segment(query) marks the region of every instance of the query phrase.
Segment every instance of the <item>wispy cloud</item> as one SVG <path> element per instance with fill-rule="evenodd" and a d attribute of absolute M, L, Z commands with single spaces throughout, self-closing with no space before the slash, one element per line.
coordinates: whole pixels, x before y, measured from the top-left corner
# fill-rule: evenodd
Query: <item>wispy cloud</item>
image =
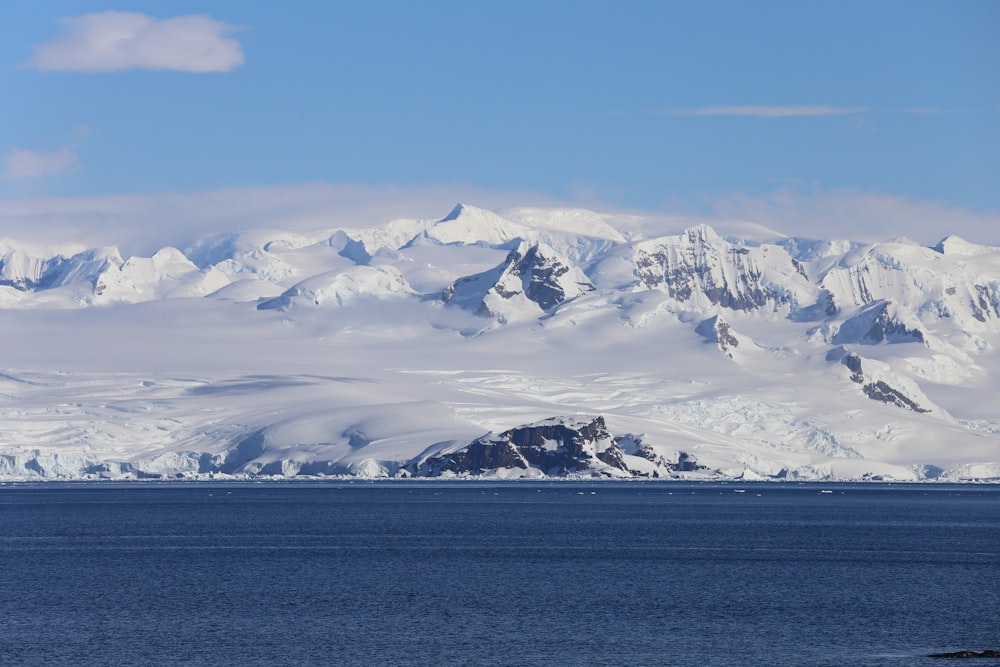
<path fill-rule="evenodd" d="M 78 170 L 80 166 L 79 159 L 75 147 L 71 146 L 54 151 L 37 151 L 15 148 L 9 150 L 4 157 L 5 166 L 0 176 L 3 180 L 22 180 L 43 177 Z"/>
<path fill-rule="evenodd" d="M 768 118 L 807 117 L 850 115 L 865 112 L 864 108 L 823 105 L 733 105 L 729 106 L 711 106 L 683 109 L 674 109 L 666 111 L 665 115 L 682 116 L 726 116 Z"/>
<path fill-rule="evenodd" d="M 161 19 L 138 13 L 107 11 L 59 19 L 65 33 L 51 41 L 35 45 L 33 56 L 21 66 L 46 71 L 107 72 L 138 69 L 192 72 L 226 72 L 243 64 L 244 58 L 240 42 L 226 35 L 237 28 L 203 15 L 192 15 Z"/>
<path fill-rule="evenodd" d="M 11 181 L 41 178 L 79 170 L 81 166 L 77 148 L 80 141 L 90 133 L 91 128 L 87 126 L 74 127 L 72 140 L 66 145 L 54 150 L 33 150 L 21 148 L 11 148 L 4 155 L 4 165 L 0 173 L 0 180 Z"/>
<path fill-rule="evenodd" d="M 705 222 L 725 234 L 762 239 L 784 235 L 878 241 L 904 235 L 930 245 L 948 234 L 957 234 L 975 242 L 1000 245 L 1000 211 L 976 211 L 942 202 L 847 189 L 825 190 L 805 184 L 796 187 L 782 188 L 765 195 L 735 193 L 710 201 L 711 212 L 687 213 L 683 202 L 674 203 L 675 212 L 623 209 L 594 200 L 558 199 L 537 192 L 487 189 L 458 184 L 443 184 L 421 187 L 374 187 L 340 183 L 316 182 L 267 187 L 235 188 L 202 192 L 0 199 L 0 238 L 7 237 L 23 242 L 46 244 L 57 238 L 61 243 L 87 245 L 117 245 L 123 253 L 149 255 L 166 245 L 182 248 L 218 234 L 251 229 L 278 229 L 322 235 L 339 228 L 349 229 L 384 224 L 399 217 L 432 219 L 444 216 L 459 201 L 498 211 L 511 207 L 586 207 L 613 216 L 615 226 L 648 237 L 678 233 L 686 227 Z"/>
<path fill-rule="evenodd" d="M 0 198 L 0 236 L 33 243 L 48 243 L 55 237 L 66 243 L 119 246 L 124 254 L 150 254 L 167 245 L 182 248 L 215 234 L 252 229 L 282 229 L 306 234 L 384 224 L 399 217 L 435 219 L 445 216 L 459 201 L 498 211 L 511 206 L 566 206 L 569 202 L 531 191 L 493 189 L 459 184 L 442 184 L 419 187 L 367 186 L 342 183 L 314 182 L 276 186 L 232 188 L 202 192 L 102 195 L 63 197 Z"/>
<path fill-rule="evenodd" d="M 716 200 L 714 206 L 716 214 L 724 218 L 747 220 L 779 230 L 788 235 L 847 239 L 859 241 L 879 241 L 901 236 L 926 244 L 932 244 L 949 234 L 956 234 L 975 242 L 1000 245 L 1000 211 L 977 211 L 940 201 L 852 189 L 821 189 L 816 187 L 778 189 L 765 195 L 734 193 Z"/>

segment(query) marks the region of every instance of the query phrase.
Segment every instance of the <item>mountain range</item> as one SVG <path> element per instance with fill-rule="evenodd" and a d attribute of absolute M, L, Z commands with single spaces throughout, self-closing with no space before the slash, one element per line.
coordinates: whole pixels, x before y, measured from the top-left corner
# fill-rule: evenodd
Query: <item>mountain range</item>
<path fill-rule="evenodd" d="M 404 219 L 373 225 L 315 231 L 254 229 L 207 236 L 189 247 L 161 249 L 149 257 L 123 257 L 118 248 L 0 242 L 0 479 L 182 479 L 343 476 L 394 477 L 883 480 L 1000 480 L 1000 358 L 1000 250 L 949 236 L 930 248 L 902 238 L 877 243 L 790 237 L 764 230 L 726 235 L 704 224 L 653 235 L 622 218 L 579 209 L 518 208 L 495 212 L 459 204 L 443 219 Z"/>

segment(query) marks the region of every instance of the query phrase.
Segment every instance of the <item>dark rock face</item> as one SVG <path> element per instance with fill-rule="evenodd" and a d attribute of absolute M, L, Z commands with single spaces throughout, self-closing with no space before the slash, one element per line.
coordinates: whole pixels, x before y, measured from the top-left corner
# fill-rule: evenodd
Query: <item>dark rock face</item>
<path fill-rule="evenodd" d="M 495 312 L 487 302 L 491 294 L 506 300 L 521 294 L 538 305 L 544 311 L 548 311 L 566 300 L 595 289 L 584 275 L 551 249 L 538 244 L 531 245 L 523 242 L 508 253 L 503 263 L 487 271 L 457 280 L 444 291 L 441 298 L 445 303 L 464 307 L 486 317 L 503 316 L 501 312 Z"/>
<path fill-rule="evenodd" d="M 894 388 L 882 380 L 869 381 L 862 368 L 862 360 L 857 354 L 849 353 L 843 357 L 842 362 L 852 373 L 851 380 L 856 383 L 862 385 L 862 390 L 864 394 L 873 400 L 893 405 L 919 413 L 927 413 L 931 410 L 922 408 L 913 400 L 900 391 Z"/>
<path fill-rule="evenodd" d="M 682 302 L 689 301 L 697 293 L 703 294 L 710 303 L 735 310 L 752 311 L 770 304 L 775 305 L 789 302 L 786 293 L 773 289 L 762 280 L 762 271 L 747 248 L 727 243 L 708 228 L 700 226 L 688 230 L 679 237 L 666 238 L 641 244 L 635 254 L 636 274 L 640 281 L 649 288 L 664 290 L 672 298 Z M 788 257 L 790 271 L 803 275 Z"/>
<path fill-rule="evenodd" d="M 497 435 L 487 435 L 454 452 L 432 455 L 407 466 L 413 474 L 421 476 L 439 476 L 446 472 L 477 475 L 504 468 L 519 468 L 524 470 L 533 467 L 550 476 L 561 476 L 592 471 L 598 475 L 602 464 L 628 473 L 623 453 L 612 438 L 601 416 L 589 421 L 556 418 L 508 430 Z"/>
<path fill-rule="evenodd" d="M 739 342 L 728 323 L 718 316 L 715 316 L 704 321 L 696 328 L 696 332 L 702 335 L 709 342 L 715 342 L 721 352 L 730 358 L 733 358 L 733 350 L 739 347 Z"/>
<path fill-rule="evenodd" d="M 739 343 L 737 339 L 733 334 L 729 326 L 726 322 L 720 320 L 717 324 L 716 329 L 719 347 L 728 356 L 732 357 L 732 349 L 738 347 Z"/>
<path fill-rule="evenodd" d="M 891 317 L 883 310 L 873 322 L 871 327 L 867 333 L 864 340 L 874 342 L 908 340 L 922 343 L 926 342 L 923 332 L 918 329 L 912 329 Z"/>
<path fill-rule="evenodd" d="M 881 380 L 873 383 L 865 383 L 862 388 L 864 393 L 871 399 L 885 403 L 891 404 L 920 413 L 926 413 L 930 410 L 923 409 L 914 401 Z"/>
<path fill-rule="evenodd" d="M 987 650 L 981 651 L 963 650 L 961 651 L 949 652 L 930 654 L 927 656 L 931 658 L 946 659 L 979 658 L 1000 658 L 1000 650 Z"/>
<path fill-rule="evenodd" d="M 480 474 L 500 468 L 513 468 L 528 469 L 529 464 L 518 448 L 508 441 L 492 441 L 480 439 L 452 454 L 429 458 L 418 465 L 414 472 L 431 476 L 438 476 L 447 471 L 455 473 Z"/>
<path fill-rule="evenodd" d="M 838 344 L 851 343 L 868 344 L 917 342 L 926 344 L 927 340 L 922 329 L 906 325 L 894 312 L 892 301 L 878 300 L 864 307 L 855 315 L 846 321 L 831 341 Z"/>
<path fill-rule="evenodd" d="M 864 382 L 864 376 L 860 357 L 855 354 L 848 354 L 843 358 L 842 363 L 852 372 L 851 379 L 852 381 L 860 384 Z"/>
<path fill-rule="evenodd" d="M 688 454 L 680 451 L 676 460 L 668 460 L 638 436 L 629 434 L 613 438 L 601 416 L 592 419 L 554 418 L 514 428 L 498 434 L 488 434 L 461 448 L 428 453 L 408 463 L 402 470 L 408 476 L 436 477 L 449 473 L 460 475 L 483 475 L 505 469 L 526 471 L 532 469 L 547 476 L 560 477 L 572 475 L 607 476 L 658 476 L 676 471 L 693 471 L 706 469 Z M 651 471 L 646 465 L 640 471 L 629 468 L 626 455 L 643 458 L 656 465 Z"/>
<path fill-rule="evenodd" d="M 512 270 L 514 274 L 527 279 L 524 292 L 528 298 L 537 303 L 543 310 L 547 310 L 557 305 L 567 298 L 566 292 L 559 279 L 569 273 L 570 269 L 566 264 L 542 255 L 537 244 L 527 249 L 523 257 L 517 258 L 518 250 L 514 250 L 508 257 L 508 262 L 512 264 Z M 584 287 L 588 291 L 594 289 L 589 283 Z"/>
<path fill-rule="evenodd" d="M 696 459 L 686 452 L 679 452 L 676 461 L 670 461 L 657 454 L 648 444 L 639 443 L 637 447 L 631 453 L 653 462 L 671 472 L 675 471 L 688 472 L 707 469 L 706 466 L 697 463 Z M 654 477 L 658 475 L 654 471 Z"/>
<path fill-rule="evenodd" d="M 982 322 L 986 322 L 988 318 L 1000 318 L 1000 294 L 995 289 L 991 290 L 986 286 L 974 284 L 975 296 L 971 305 L 973 317 Z"/>

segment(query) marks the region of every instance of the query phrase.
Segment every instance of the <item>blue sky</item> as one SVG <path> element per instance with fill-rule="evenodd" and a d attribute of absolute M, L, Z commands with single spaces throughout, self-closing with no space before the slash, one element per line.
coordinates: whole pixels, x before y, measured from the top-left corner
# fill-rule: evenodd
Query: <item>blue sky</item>
<path fill-rule="evenodd" d="M 28 203 L 61 199 L 63 215 L 72 216 L 72 202 L 115 195 L 195 195 L 237 189 L 356 186 L 376 197 L 411 198 L 445 215 L 452 195 L 465 191 L 489 201 L 531 204 L 558 202 L 668 214 L 741 217 L 795 231 L 822 232 L 818 225 L 862 230 L 882 220 L 885 234 L 960 230 L 974 239 L 1000 243 L 1000 64 L 1000 2 L 597 2 L 587 1 L 337 2 L 302 0 L 286 3 L 233 0 L 126 2 L 6 0 L 0 11 L 0 210 L 0 237 L 24 224 Z M 129 36 L 128 49 L 108 40 L 110 35 Z"/>

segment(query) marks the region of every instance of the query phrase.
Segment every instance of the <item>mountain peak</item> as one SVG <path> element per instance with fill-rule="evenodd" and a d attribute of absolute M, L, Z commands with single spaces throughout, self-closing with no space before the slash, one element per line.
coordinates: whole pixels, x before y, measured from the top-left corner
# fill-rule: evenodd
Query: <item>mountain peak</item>
<path fill-rule="evenodd" d="M 634 245 L 635 272 L 641 283 L 648 288 L 661 290 L 686 307 L 707 310 L 715 306 L 752 312 L 767 307 L 772 309 L 809 299 L 813 290 L 806 277 L 785 249 L 779 246 L 748 247 L 726 241 L 707 225 L 701 224 L 687 229 L 680 234 L 641 242 Z"/>
<path fill-rule="evenodd" d="M 524 316 L 536 317 L 543 312 L 547 312 L 564 301 L 595 289 L 582 271 L 545 244 L 522 241 L 511 250 L 503 262 L 490 270 L 455 281 L 444 293 L 442 298 L 445 302 L 473 310 L 479 315 L 497 318 L 502 321 L 520 319 Z"/>
<path fill-rule="evenodd" d="M 501 246 L 528 235 L 528 229 L 509 220 L 498 214 L 488 210 L 474 207 L 459 203 L 448 215 L 436 222 L 425 233 L 429 239 L 444 244 Z"/>
<path fill-rule="evenodd" d="M 949 235 L 944 238 L 937 244 L 932 249 L 943 255 L 960 256 L 970 256 L 983 254 L 989 251 L 989 248 L 969 242 L 956 235 Z"/>
<path fill-rule="evenodd" d="M 441 218 L 438 222 L 446 222 L 456 220 L 467 210 L 467 206 L 459 201 L 445 217 Z"/>

